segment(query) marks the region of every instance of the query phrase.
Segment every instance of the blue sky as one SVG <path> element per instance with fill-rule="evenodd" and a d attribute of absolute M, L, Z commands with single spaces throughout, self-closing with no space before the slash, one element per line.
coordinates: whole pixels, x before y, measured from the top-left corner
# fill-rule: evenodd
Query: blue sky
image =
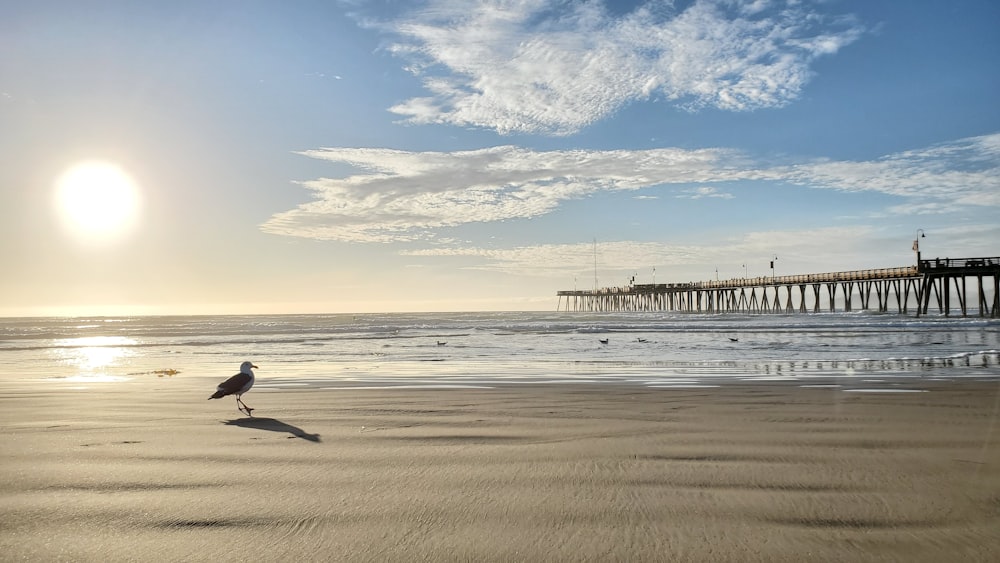
<path fill-rule="evenodd" d="M 913 264 L 912 241 L 920 228 L 926 257 L 1000 256 L 1000 25 L 997 2 L 799 0 L 636 2 L 405 2 L 340 2 L 25 2 L 0 5 L 0 234 L 7 275 L 0 278 L 0 315 L 69 314 L 331 312 L 555 309 L 557 290 L 593 286 L 596 239 L 598 285 L 688 281 L 767 274 L 773 256 L 779 275 Z M 72 224 L 58 197 L 60 179 L 79 162 L 108 162 L 130 178 L 138 203 L 113 234 L 100 238 Z"/>

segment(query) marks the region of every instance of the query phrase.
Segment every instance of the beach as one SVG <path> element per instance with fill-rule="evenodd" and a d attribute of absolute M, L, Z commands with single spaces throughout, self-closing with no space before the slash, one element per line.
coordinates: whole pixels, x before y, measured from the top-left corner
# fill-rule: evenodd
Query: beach
<path fill-rule="evenodd" d="M 256 409 L 252 419 L 237 412 L 232 398 L 206 401 L 218 382 L 206 377 L 150 377 L 105 384 L 12 382 L 1 386 L 0 557 L 6 561 L 163 561 L 326 560 L 365 561 L 1000 561 L 1000 387 L 996 381 L 925 381 L 920 392 L 850 393 L 841 388 L 761 382 L 706 388 L 659 389 L 625 385 L 500 385 L 487 389 L 254 389 L 243 398 Z"/>

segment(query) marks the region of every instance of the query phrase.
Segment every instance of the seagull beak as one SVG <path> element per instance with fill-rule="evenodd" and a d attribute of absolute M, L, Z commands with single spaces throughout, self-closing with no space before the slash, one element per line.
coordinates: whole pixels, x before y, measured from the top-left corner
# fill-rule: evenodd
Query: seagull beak
<path fill-rule="evenodd" d="M 255 369 L 259 369 L 258 366 L 251 364 L 251 367 Z"/>

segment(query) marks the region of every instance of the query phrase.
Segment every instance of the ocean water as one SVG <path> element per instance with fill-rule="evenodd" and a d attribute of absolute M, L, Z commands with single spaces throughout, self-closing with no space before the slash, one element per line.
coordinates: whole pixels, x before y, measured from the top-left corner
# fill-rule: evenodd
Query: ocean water
<path fill-rule="evenodd" d="M 103 384 L 152 378 L 229 377 L 246 358 L 260 366 L 256 390 L 288 388 L 403 387 L 494 387 L 512 383 L 531 384 L 617 383 L 650 387 L 715 387 L 729 384 L 780 381 L 803 386 L 827 386 L 848 391 L 919 391 L 922 382 L 970 379 L 1000 381 L 1000 320 L 937 316 L 919 317 L 864 312 L 774 315 L 716 315 L 650 313 L 490 312 L 402 314 L 57 318 L 0 318 L 0 381 Z"/>

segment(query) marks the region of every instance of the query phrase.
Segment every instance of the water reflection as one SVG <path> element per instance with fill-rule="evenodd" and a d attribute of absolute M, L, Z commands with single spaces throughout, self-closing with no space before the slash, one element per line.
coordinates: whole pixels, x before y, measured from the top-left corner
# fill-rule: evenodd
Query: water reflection
<path fill-rule="evenodd" d="M 107 381 L 122 381 L 129 378 L 110 373 L 124 366 L 136 354 L 131 348 L 139 343 L 131 338 L 119 336 L 92 336 L 57 340 L 52 351 L 57 357 L 59 363 L 70 368 L 74 373 L 65 380 L 94 382 Z"/>

